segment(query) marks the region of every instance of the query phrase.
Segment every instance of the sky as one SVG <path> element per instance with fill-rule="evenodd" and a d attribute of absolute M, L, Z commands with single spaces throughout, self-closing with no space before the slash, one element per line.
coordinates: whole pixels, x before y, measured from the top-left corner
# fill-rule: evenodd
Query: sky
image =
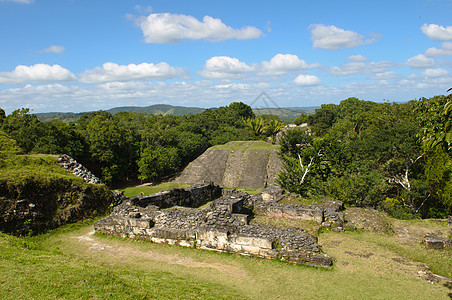
<path fill-rule="evenodd" d="M 236 0 L 220 1 L 202 0 L 0 0 L 0 107 L 8 113 L 20 108 L 30 108 L 32 112 L 84 112 L 123 106 L 144 106 L 160 104 L 217 108 L 239 100 L 254 107 L 305 107 L 338 102 L 351 97 L 378 102 L 399 102 L 445 94 L 452 84 L 452 0 L 371 1 L 339 0 L 296 1 Z"/>

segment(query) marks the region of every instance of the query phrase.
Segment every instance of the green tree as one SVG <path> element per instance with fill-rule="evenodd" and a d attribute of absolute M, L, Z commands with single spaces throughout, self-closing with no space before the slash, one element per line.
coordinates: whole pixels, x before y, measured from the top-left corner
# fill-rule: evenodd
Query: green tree
<path fill-rule="evenodd" d="M 246 119 L 249 118 L 253 118 L 256 116 L 255 115 L 251 107 L 247 105 L 242 102 L 233 102 L 227 107 L 230 109 L 236 112 L 239 117 L 242 118 Z"/>
<path fill-rule="evenodd" d="M 29 114 L 30 109 L 26 108 L 22 108 L 14 111 L 4 119 L 2 126 L 2 130 L 6 133 L 17 142 L 18 146 L 26 153 L 31 152 L 38 142 L 39 138 L 40 138 L 38 130 L 37 131 L 40 122 L 35 115 Z"/>
<path fill-rule="evenodd" d="M 307 123 L 309 119 L 308 115 L 302 112 L 299 117 L 298 117 L 294 120 L 294 124 L 299 125 L 304 124 L 302 123 Z"/>
<path fill-rule="evenodd" d="M 179 167 L 181 163 L 180 157 L 177 149 L 173 147 L 152 146 L 144 149 L 141 154 L 138 163 L 140 175 L 139 174 L 139 179 L 144 180 L 153 180 L 158 179 L 171 174 L 175 172 Z"/>
<path fill-rule="evenodd" d="M 452 150 L 452 95 L 446 96 L 436 96 L 428 99 L 424 98 L 420 99 L 418 103 L 417 112 L 418 113 L 422 128 L 422 132 L 420 135 L 424 146 L 428 149 L 432 149 L 441 144 L 449 150 Z"/>
<path fill-rule="evenodd" d="M 429 155 L 425 170 L 426 179 L 430 193 L 427 199 L 432 203 L 427 203 L 423 209 L 428 211 L 423 215 L 443 218 L 452 214 L 452 158 L 445 151 L 443 147 L 436 147 Z"/>
<path fill-rule="evenodd" d="M 281 122 L 277 120 L 271 120 L 265 123 L 264 130 L 267 136 L 270 136 L 272 140 L 272 144 L 275 144 L 276 142 L 276 136 L 284 127 L 284 123 Z"/>
<path fill-rule="evenodd" d="M 130 149 L 131 144 L 127 133 L 126 128 L 119 126 L 119 122 L 108 112 L 100 111 L 83 115 L 79 123 L 79 127 L 89 146 L 89 158 L 84 163 L 93 173 L 102 178 L 102 181 L 107 184 L 111 184 L 127 177 L 127 172 L 129 167 Z"/>
<path fill-rule="evenodd" d="M 323 134 L 335 123 L 337 116 L 338 112 L 337 110 L 337 106 L 333 104 L 322 104 L 321 109 L 316 109 L 314 114 L 308 116 L 308 123 L 313 133 L 319 136 Z"/>
<path fill-rule="evenodd" d="M 280 155 L 283 161 L 283 169 L 280 174 L 277 181 L 284 188 L 292 192 L 298 193 L 305 196 L 310 187 L 309 183 L 310 179 L 308 176 L 315 168 L 319 168 L 324 151 L 322 139 L 315 139 L 305 130 L 295 128 L 297 129 L 290 130 L 283 132 L 280 143 L 281 144 Z"/>
<path fill-rule="evenodd" d="M 247 128 L 253 133 L 255 137 L 260 137 L 264 132 L 265 128 L 265 124 L 263 119 L 259 117 L 253 118 L 249 117 L 251 118 L 244 119 L 244 123 Z"/>

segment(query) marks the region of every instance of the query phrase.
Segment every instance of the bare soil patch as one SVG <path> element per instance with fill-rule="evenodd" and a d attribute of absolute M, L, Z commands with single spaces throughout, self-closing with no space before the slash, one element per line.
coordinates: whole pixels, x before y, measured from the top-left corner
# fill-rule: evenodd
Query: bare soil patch
<path fill-rule="evenodd" d="M 157 261 L 184 266 L 184 267 L 195 268 L 213 268 L 225 274 L 236 277 L 246 277 L 246 272 L 237 267 L 216 263 L 207 263 L 195 261 L 190 257 L 182 256 L 171 254 L 165 254 L 153 251 L 143 251 L 133 247 L 120 245 L 116 244 L 112 241 L 105 241 L 94 236 L 94 230 L 84 235 L 76 237 L 80 243 L 84 243 L 90 252 L 102 252 L 115 257 L 115 259 L 123 261 L 131 259 L 135 259 Z"/>

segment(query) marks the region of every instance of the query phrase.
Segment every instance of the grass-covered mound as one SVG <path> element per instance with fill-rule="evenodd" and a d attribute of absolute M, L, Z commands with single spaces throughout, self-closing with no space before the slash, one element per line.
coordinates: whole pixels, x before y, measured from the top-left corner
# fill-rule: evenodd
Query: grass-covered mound
<path fill-rule="evenodd" d="M 4 133 L 0 131 L 0 230 L 16 234 L 28 234 L 34 232 L 41 232 L 47 229 L 57 227 L 64 223 L 71 222 L 101 214 L 105 214 L 113 200 L 112 192 L 104 185 L 95 185 L 87 184 L 81 179 L 71 174 L 58 165 L 56 157 L 49 155 L 22 155 L 15 142 Z"/>
<path fill-rule="evenodd" d="M 262 141 L 234 141 L 221 145 L 214 146 L 208 149 L 200 156 L 188 165 L 174 181 L 176 183 L 194 184 L 200 181 L 211 181 L 225 188 L 261 189 L 274 184 L 281 169 L 282 163 L 278 154 L 279 146 Z"/>

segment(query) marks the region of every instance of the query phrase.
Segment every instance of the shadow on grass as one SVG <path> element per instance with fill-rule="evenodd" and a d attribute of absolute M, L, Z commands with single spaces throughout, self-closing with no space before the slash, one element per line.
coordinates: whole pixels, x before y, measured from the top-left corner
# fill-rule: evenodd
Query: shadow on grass
<path fill-rule="evenodd" d="M 449 298 L 452 299 L 452 282 L 447 282 L 443 285 L 448 288 L 451 292 L 448 293 Z"/>

